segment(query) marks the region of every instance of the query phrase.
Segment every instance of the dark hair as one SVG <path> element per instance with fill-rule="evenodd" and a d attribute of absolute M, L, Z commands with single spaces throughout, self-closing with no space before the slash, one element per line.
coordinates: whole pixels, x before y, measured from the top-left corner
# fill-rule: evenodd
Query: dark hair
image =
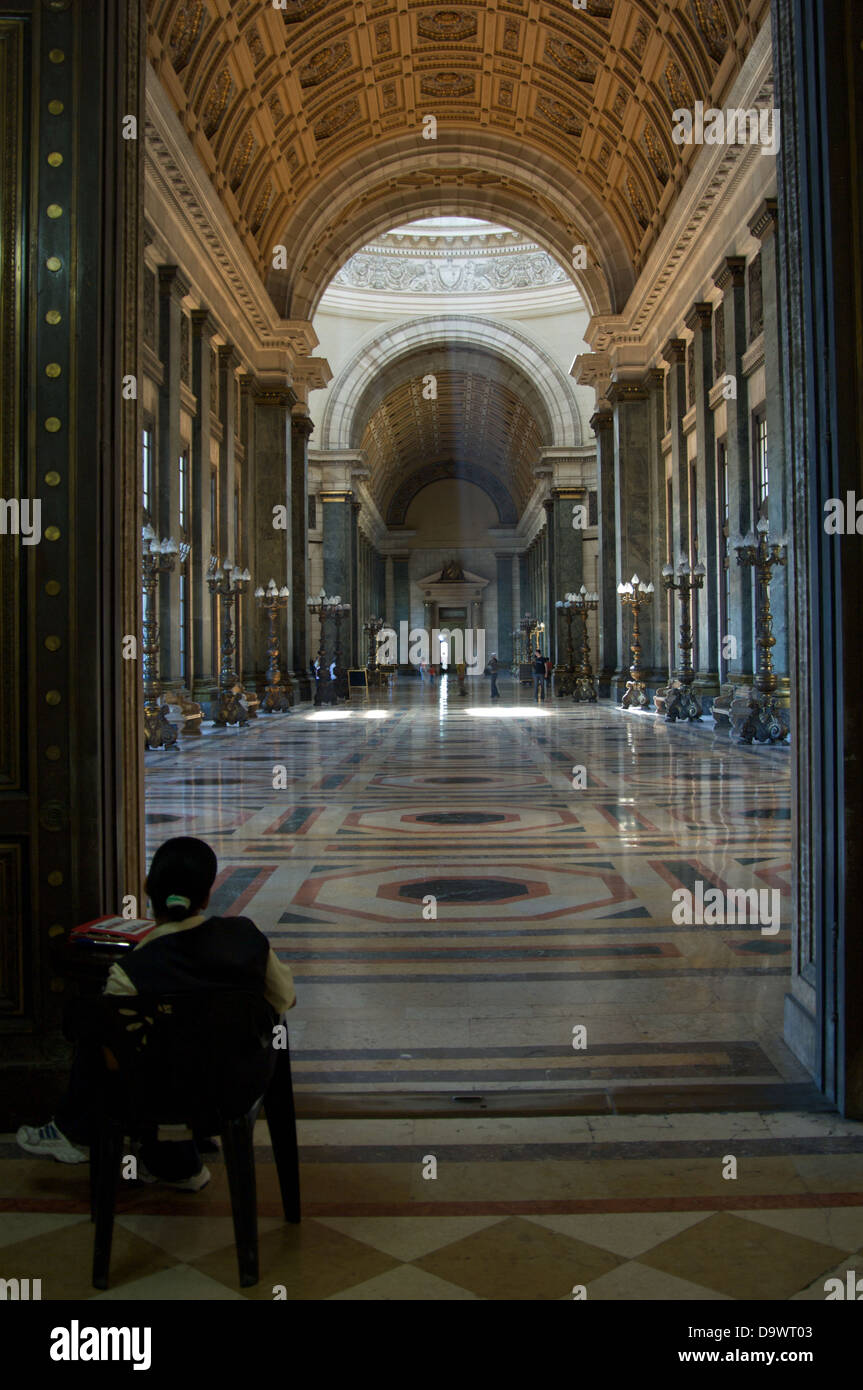
<path fill-rule="evenodd" d="M 198 912 L 208 896 L 217 873 L 217 858 L 211 847 L 202 840 L 191 837 L 177 837 L 165 841 L 156 851 L 152 859 L 145 887 L 156 915 L 169 920 L 180 921 Z M 174 896 L 182 898 L 184 902 L 168 904 L 167 899 Z"/>

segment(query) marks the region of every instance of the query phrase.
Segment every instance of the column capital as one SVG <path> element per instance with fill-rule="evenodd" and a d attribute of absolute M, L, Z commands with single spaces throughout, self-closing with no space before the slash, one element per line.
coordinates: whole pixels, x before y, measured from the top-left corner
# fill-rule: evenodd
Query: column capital
<path fill-rule="evenodd" d="M 304 412 L 298 412 L 294 410 L 291 417 L 292 429 L 304 437 L 309 438 L 315 428 L 314 423 L 308 415 Z"/>
<path fill-rule="evenodd" d="M 713 274 L 714 284 L 720 289 L 724 291 L 729 285 L 734 288 L 743 288 L 744 282 L 746 261 L 744 256 L 727 256 Z"/>
<path fill-rule="evenodd" d="M 647 400 L 647 390 L 641 382 L 630 380 L 616 380 L 611 383 L 606 392 L 606 397 L 612 405 L 639 402 Z"/>
<path fill-rule="evenodd" d="M 233 372 L 241 366 L 241 359 L 236 350 L 232 344 L 220 345 L 217 349 L 219 369 L 229 372 Z"/>
<path fill-rule="evenodd" d="M 158 279 L 160 296 L 165 297 L 171 296 L 179 304 L 190 292 L 190 286 L 181 273 L 177 265 L 158 265 Z"/>
<path fill-rule="evenodd" d="M 264 407 L 280 407 L 289 412 L 297 400 L 296 394 L 290 386 L 283 381 L 263 379 L 252 375 L 242 377 L 241 384 L 241 391 L 250 396 L 255 404 Z"/>
<path fill-rule="evenodd" d="M 686 340 L 679 338 L 670 338 L 661 350 L 661 357 L 670 365 L 683 364 L 685 360 L 686 344 Z"/>
<path fill-rule="evenodd" d="M 699 327 L 706 328 L 710 325 L 714 308 L 710 302 L 695 302 L 684 319 L 685 327 L 694 333 Z"/>
<path fill-rule="evenodd" d="M 599 435 L 601 431 L 612 430 L 613 426 L 613 415 L 611 411 L 602 409 L 596 411 L 590 418 L 589 423 L 591 428 L 595 435 Z"/>
<path fill-rule="evenodd" d="M 662 390 L 664 386 L 665 376 L 665 371 L 657 366 L 648 370 L 642 380 L 642 384 L 647 391 L 656 390 Z"/>
<path fill-rule="evenodd" d="M 190 314 L 193 336 L 197 338 L 205 338 L 210 339 L 219 331 L 218 326 L 207 308 L 192 309 Z"/>
<path fill-rule="evenodd" d="M 778 220 L 778 202 L 776 198 L 766 198 L 759 206 L 749 224 L 749 230 L 752 235 L 763 241 L 767 239 L 775 232 Z"/>

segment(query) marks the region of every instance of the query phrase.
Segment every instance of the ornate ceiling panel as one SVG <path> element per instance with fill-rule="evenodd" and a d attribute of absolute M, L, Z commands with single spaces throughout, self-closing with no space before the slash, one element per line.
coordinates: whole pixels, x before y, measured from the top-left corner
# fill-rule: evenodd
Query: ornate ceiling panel
<path fill-rule="evenodd" d="M 671 143 L 671 112 L 698 99 L 720 106 L 769 10 L 769 0 L 588 0 L 584 11 L 567 0 L 452 0 L 444 5 L 415 0 L 232 0 L 149 0 L 149 57 L 279 309 L 289 317 L 310 317 L 320 293 L 349 255 L 400 218 L 444 212 L 495 216 L 525 233 L 569 266 L 574 243 L 588 246 L 588 265 L 578 282 L 594 311 L 620 309 L 680 190 L 694 149 Z M 289 271 L 273 273 L 273 247 L 288 247 Z M 428 116 L 437 120 L 436 139 L 424 139 Z"/>
<path fill-rule="evenodd" d="M 476 353 L 464 369 L 435 369 L 436 398 L 428 399 L 428 375 L 416 370 L 406 374 L 372 410 L 361 441 L 370 469 L 370 488 L 381 513 L 387 516 L 397 498 L 411 497 L 418 471 L 431 470 L 427 479 L 459 475 L 474 480 L 488 492 L 494 479 L 497 506 L 506 495 L 517 510 L 504 509 L 510 516 L 521 513 L 534 484 L 532 469 L 544 439 L 541 428 L 532 410 L 533 400 L 520 389 L 491 378 Z"/>

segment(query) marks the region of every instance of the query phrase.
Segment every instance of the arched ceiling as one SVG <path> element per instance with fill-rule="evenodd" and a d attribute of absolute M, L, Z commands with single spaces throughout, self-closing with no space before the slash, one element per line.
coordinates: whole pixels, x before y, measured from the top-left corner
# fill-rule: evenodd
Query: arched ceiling
<path fill-rule="evenodd" d="M 441 4 L 394 0 L 149 0 L 149 56 L 280 312 L 290 318 L 311 318 L 319 296 L 343 263 L 375 235 L 411 217 L 454 214 L 493 218 L 526 234 L 568 267 L 574 244 L 588 246 L 588 266 L 575 277 L 592 312 L 618 312 L 673 205 L 696 147 L 671 143 L 671 112 L 700 100 L 720 106 L 769 10 L 768 0 L 588 0 L 584 10 L 567 0 L 454 0 Z M 289 269 L 273 270 L 273 247 L 288 248 Z M 437 139 L 423 139 L 423 118 L 432 114 L 437 120 Z"/>
<path fill-rule="evenodd" d="M 411 499 L 421 487 L 440 478 L 463 476 L 483 488 L 495 501 L 502 524 L 515 524 L 533 488 L 532 466 L 536 461 L 543 441 L 542 430 L 530 407 L 538 403 L 526 382 L 523 389 L 492 379 L 475 360 L 458 361 L 459 354 L 453 354 L 453 365 L 435 372 L 436 399 L 425 398 L 422 368 L 406 373 L 372 406 L 361 441 L 370 471 L 369 487 L 382 515 L 392 524 L 400 524 Z"/>

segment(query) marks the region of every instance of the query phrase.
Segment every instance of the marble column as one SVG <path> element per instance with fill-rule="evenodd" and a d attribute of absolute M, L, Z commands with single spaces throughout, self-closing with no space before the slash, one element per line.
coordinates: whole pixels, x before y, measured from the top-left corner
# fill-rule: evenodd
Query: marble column
<path fill-rule="evenodd" d="M 397 628 L 395 624 L 395 602 L 394 569 L 393 556 L 387 555 L 384 562 L 384 599 L 383 610 L 381 614 L 388 626 L 393 627 L 397 633 Z"/>
<path fill-rule="evenodd" d="M 650 481 L 649 488 L 651 502 L 650 525 L 651 542 L 649 579 L 653 581 L 658 592 L 652 607 L 653 643 L 645 649 L 645 658 L 658 676 L 667 670 L 668 634 L 668 610 L 661 591 L 661 571 L 668 558 L 665 458 L 661 447 L 665 432 L 665 372 L 658 368 L 647 371 L 642 383 L 648 391 L 648 406 L 649 428 L 648 432 Z"/>
<path fill-rule="evenodd" d="M 610 410 L 599 410 L 592 416 L 590 424 L 597 441 L 598 529 L 599 650 L 598 655 L 598 687 L 600 695 L 607 696 L 611 695 L 611 683 L 621 663 L 618 634 L 619 602 L 616 590 L 617 578 L 615 537 L 616 527 L 614 449 L 614 417 Z"/>
<path fill-rule="evenodd" d="M 515 624 L 513 604 L 513 556 L 509 553 L 495 553 L 497 572 L 497 654 L 500 667 L 510 665 L 513 659 L 513 642 L 511 634 Z"/>
<path fill-rule="evenodd" d="M 735 256 L 726 258 L 713 276 L 714 282 L 723 292 L 722 304 L 718 311 L 724 313 L 725 374 L 734 380 L 735 389 L 726 401 L 726 434 L 729 524 L 731 538 L 745 536 L 754 525 L 750 449 L 750 431 L 747 382 L 743 372 L 742 359 L 747 347 L 745 303 L 745 259 Z M 737 655 L 728 659 L 729 680 L 735 685 L 751 683 L 754 666 L 754 621 L 753 572 L 750 566 L 738 566 L 732 544 L 729 574 L 729 605 L 728 622 L 730 634 L 737 638 Z"/>
<path fill-rule="evenodd" d="M 789 473 L 791 624 L 789 630 L 793 681 L 792 774 L 793 891 L 791 913 L 791 980 L 786 1002 L 785 1040 L 843 1116 L 863 1119 L 863 933 L 860 928 L 860 904 L 863 899 L 863 778 L 863 722 L 859 717 L 863 643 L 859 608 L 863 577 L 863 556 L 859 536 L 825 533 L 825 502 L 859 488 L 863 444 L 859 289 L 861 277 L 859 230 L 863 213 L 858 131 L 863 14 L 856 0 L 814 6 L 807 0 L 773 0 L 772 11 L 775 96 L 785 133 L 777 158 L 779 316 L 786 447 Z M 773 525 L 772 475 L 769 518 Z"/>
<path fill-rule="evenodd" d="M 303 700 L 312 699 L 312 693 L 309 666 L 311 655 L 311 641 L 310 622 L 307 604 L 309 596 L 308 491 L 308 441 L 315 427 L 302 405 L 293 407 L 291 418 L 291 463 L 290 467 L 291 531 L 291 573 L 293 644 L 291 658 L 293 677 L 298 697 Z"/>
<path fill-rule="evenodd" d="M 623 583 L 637 573 L 641 580 L 657 582 L 650 570 L 651 557 L 648 430 L 649 426 L 648 391 L 640 382 L 613 382 L 606 393 L 613 410 L 614 430 L 616 569 Z M 625 685 L 630 660 L 631 614 L 617 601 L 617 647 L 622 664 L 616 674 L 617 680 Z M 653 610 L 656 600 L 642 610 L 640 617 L 641 644 L 646 653 L 653 648 Z M 646 680 L 652 678 L 648 664 L 645 660 Z"/>
<path fill-rule="evenodd" d="M 696 508 L 695 529 L 698 561 L 703 562 L 707 571 L 702 590 L 692 592 L 692 626 L 696 652 L 694 692 L 697 698 L 713 698 L 719 694 L 719 573 L 716 456 L 713 412 L 708 401 L 713 381 L 713 349 L 712 304 L 698 301 L 685 319 L 686 326 L 694 335 L 694 377 L 696 412 Z"/>
<path fill-rule="evenodd" d="M 573 528 L 573 507 L 581 504 L 586 510 L 588 502 L 587 490 L 582 488 L 561 488 L 553 490 L 551 504 L 546 503 L 549 533 L 551 538 L 553 560 L 549 567 L 548 601 L 548 621 L 554 636 L 554 646 L 549 642 L 549 652 L 556 666 L 566 664 L 567 656 L 564 630 L 558 617 L 557 601 L 562 599 L 567 592 L 577 592 L 583 583 L 583 528 Z"/>
<path fill-rule="evenodd" d="M 240 364 L 240 359 L 231 343 L 218 347 L 219 397 L 219 416 L 223 434 L 219 447 L 219 475 L 218 480 L 220 531 L 218 556 L 221 561 L 230 560 L 238 564 L 238 550 L 239 538 L 235 533 L 234 503 L 236 480 L 235 438 L 236 432 L 236 371 Z"/>
<path fill-rule="evenodd" d="M 348 601 L 352 604 L 350 617 L 345 625 L 345 636 L 350 639 L 345 644 L 343 663 L 346 667 L 357 667 L 361 650 L 361 610 L 362 606 L 360 584 L 359 530 L 358 526 L 361 503 L 354 501 L 351 507 L 351 544 L 348 589 Z"/>
<path fill-rule="evenodd" d="M 410 631 L 410 607 L 409 554 L 392 555 L 392 565 L 393 581 L 392 598 L 393 626 L 398 638 L 400 635 L 400 622 L 408 623 Z M 407 652 L 399 651 L 399 659 L 403 655 L 407 658 Z"/>
<path fill-rule="evenodd" d="M 182 299 L 190 292 L 176 265 L 161 265 L 158 276 L 159 306 L 158 324 L 159 350 L 163 374 L 158 396 L 157 462 L 157 502 L 154 526 L 160 537 L 179 539 L 179 494 L 181 342 Z M 157 587 L 160 636 L 159 669 L 163 684 L 180 687 L 179 596 L 180 566 L 176 563 L 173 572 L 160 575 Z"/>
<path fill-rule="evenodd" d="M 768 504 L 771 539 L 790 532 L 789 483 L 783 413 L 783 360 L 780 337 L 776 230 L 777 204 L 776 199 L 765 199 L 749 224 L 750 232 L 761 240 L 761 262 L 764 336 L 765 404 L 767 427 L 769 487 Z M 774 672 L 780 677 L 779 688 L 784 695 L 789 694 L 788 623 L 788 566 L 779 566 L 774 569 L 770 589 L 770 597 L 775 645 L 772 652 Z"/>
<path fill-rule="evenodd" d="M 532 615 L 532 601 L 530 571 L 530 548 L 518 555 L 519 575 L 519 606 L 516 612 L 516 621 L 513 626 L 518 627 L 525 614 Z"/>
<path fill-rule="evenodd" d="M 218 328 L 206 308 L 191 312 L 192 341 L 191 348 L 192 388 L 197 400 L 197 412 L 193 421 L 191 448 L 191 548 L 187 568 L 191 588 L 192 670 L 191 695 L 194 700 L 209 703 L 216 697 L 218 688 L 218 644 L 212 623 L 213 600 L 205 580 L 210 557 L 217 543 L 211 528 L 211 389 L 212 361 L 211 340 Z"/>
<path fill-rule="evenodd" d="M 272 576 L 278 588 L 286 586 L 292 591 L 287 606 L 275 615 L 282 670 L 289 670 L 294 642 L 292 618 L 294 601 L 292 584 L 293 566 L 291 517 L 293 501 L 291 494 L 292 457 L 292 408 L 296 401 L 296 393 L 288 385 L 257 382 L 252 392 L 250 404 L 254 414 L 254 455 L 251 461 L 257 509 L 252 569 L 253 583 L 250 588 L 265 587 Z M 250 606 L 247 610 L 247 626 L 254 631 L 254 670 L 259 673 L 266 672 L 268 623 L 265 614 Z M 278 506 L 287 507 L 287 525 L 284 529 L 273 525 L 273 509 Z"/>

